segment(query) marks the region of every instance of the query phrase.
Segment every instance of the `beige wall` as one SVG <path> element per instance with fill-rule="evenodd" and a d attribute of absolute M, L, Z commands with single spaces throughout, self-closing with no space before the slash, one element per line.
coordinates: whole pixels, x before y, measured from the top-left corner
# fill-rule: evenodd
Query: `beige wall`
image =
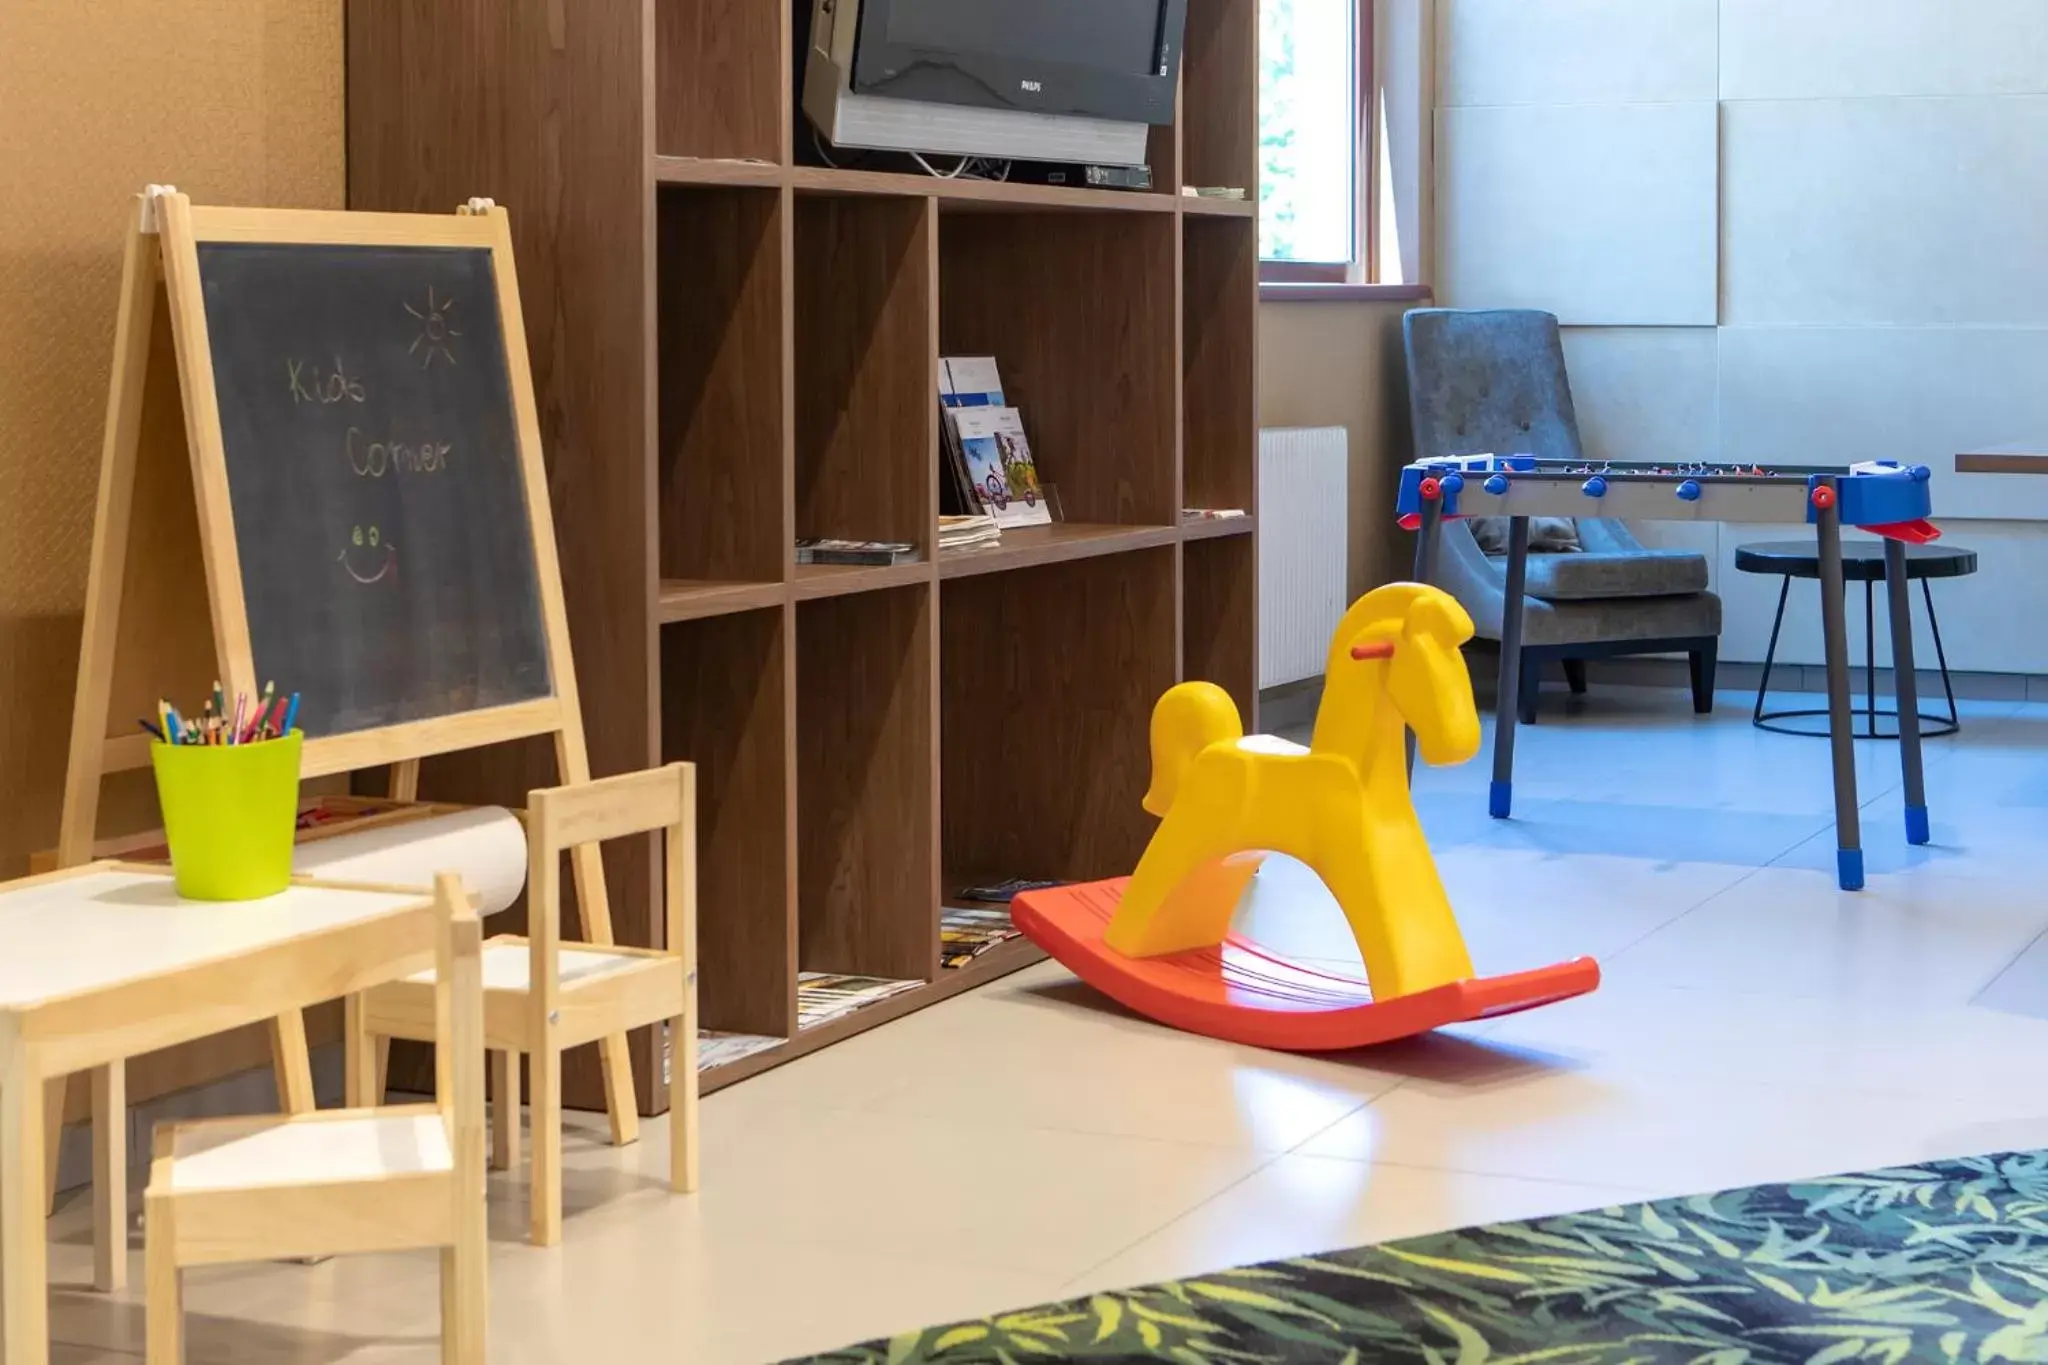
<path fill-rule="evenodd" d="M 1344 426 L 1349 434 L 1350 484 L 1349 592 L 1354 598 L 1375 585 L 1408 577 L 1412 538 L 1397 529 L 1392 515 L 1397 468 L 1410 458 L 1400 319 L 1410 304 L 1370 302 L 1268 302 L 1259 308 L 1259 393 L 1261 426 Z"/>
<path fill-rule="evenodd" d="M 206 202 L 339 207 L 344 193 L 342 0 L 0 0 L 0 160 L 7 186 L 0 198 L 0 816 L 0 876 L 21 870 L 27 853 L 53 843 L 88 557 L 105 393 L 128 199 L 147 182 L 170 183 Z"/>

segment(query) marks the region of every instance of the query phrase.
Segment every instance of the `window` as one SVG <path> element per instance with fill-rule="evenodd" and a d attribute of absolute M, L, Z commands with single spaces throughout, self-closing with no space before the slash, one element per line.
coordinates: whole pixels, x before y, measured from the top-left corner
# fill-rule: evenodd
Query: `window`
<path fill-rule="evenodd" d="M 1369 181 L 1369 23 L 1363 22 L 1370 0 L 1260 0 L 1261 80 L 1260 84 L 1261 278 L 1270 281 L 1367 281 L 1368 201 L 1361 188 Z"/>

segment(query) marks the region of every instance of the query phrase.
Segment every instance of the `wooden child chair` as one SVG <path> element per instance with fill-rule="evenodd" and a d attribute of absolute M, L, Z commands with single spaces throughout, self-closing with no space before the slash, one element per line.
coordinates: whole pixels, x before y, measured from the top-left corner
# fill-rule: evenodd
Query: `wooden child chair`
<path fill-rule="evenodd" d="M 160 1125 L 155 1130 L 153 1166 L 145 1196 L 147 1365 L 178 1365 L 182 1358 L 181 1271 L 190 1266 L 435 1247 L 441 1248 L 443 1360 L 453 1365 L 484 1365 L 487 1303 L 481 928 L 460 879 L 443 873 L 434 892 L 444 918 L 437 950 L 437 1099 L 433 1105 L 344 1109 Z"/>
<path fill-rule="evenodd" d="M 533 792 L 527 809 L 529 937 L 497 936 L 484 945 L 485 1041 L 493 1063 L 492 1167 L 507 1169 L 518 1159 L 520 1055 L 528 1058 L 532 1092 L 531 1242 L 554 1246 L 561 1238 L 561 1055 L 564 1050 L 642 1026 L 671 1024 L 671 1186 L 684 1194 L 697 1189 L 697 1051 L 694 766 L 678 762 L 667 767 Z M 658 830 L 665 831 L 665 950 L 612 946 L 609 921 L 583 925 L 587 942 L 564 948 L 560 940 L 560 872 L 562 855 L 574 848 Z M 389 1038 L 428 1039 L 434 974 L 427 972 L 368 991 L 353 1014 L 360 1022 L 347 1045 L 363 1059 L 349 1073 L 373 1094 L 351 1097 L 351 1103 L 372 1102 L 383 1086 L 382 1058 Z M 627 1105 L 635 1102 L 629 1076 L 623 1088 Z"/>

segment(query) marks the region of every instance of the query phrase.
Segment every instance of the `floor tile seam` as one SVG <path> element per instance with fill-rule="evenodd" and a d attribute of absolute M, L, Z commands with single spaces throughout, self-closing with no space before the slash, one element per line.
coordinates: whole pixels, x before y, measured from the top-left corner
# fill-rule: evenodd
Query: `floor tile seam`
<path fill-rule="evenodd" d="M 1795 841 L 1792 845 L 1769 862 L 1744 869 L 1738 876 L 1667 919 L 1645 931 L 1605 956 L 1608 961 L 1618 960 L 1647 942 L 1722 898 L 1734 892 L 1764 871 L 1776 865 L 1779 859 L 1787 857 L 1831 826 L 1833 822 L 1829 820 L 1822 828 Z"/>
<path fill-rule="evenodd" d="M 1597 1179 L 1580 1179 L 1560 1176 L 1472 1171 L 1411 1161 L 1395 1161 L 1377 1158 L 1356 1158 L 1320 1153 L 1292 1153 L 1303 1158 L 1369 1165 L 1376 1170 L 1482 1177 L 1488 1179 L 1510 1179 L 1529 1183 L 1583 1188 L 1618 1194 L 1626 1194 L 1642 1199 L 1657 1197 L 1651 1187 L 1632 1185 Z"/>
<path fill-rule="evenodd" d="M 2043 929 L 2021 947 L 1987 976 L 1978 981 L 1970 993 L 1965 1003 L 1971 1005 L 1994 985 L 2022 959 L 2037 946 L 2048 940 L 2048 925 L 2044 925 Z M 1987 1006 L 1981 1008 L 1995 1008 Z"/>
<path fill-rule="evenodd" d="M 1293 1153 L 1289 1151 L 1265 1154 L 1265 1159 L 1233 1180 L 1111 1253 L 1088 1265 L 1062 1282 L 1057 1292 L 1063 1293 L 1154 1238 L 1185 1221 Z"/>
<path fill-rule="evenodd" d="M 1374 1095 L 1362 1104 L 1318 1129 L 1284 1152 L 1280 1156 L 1302 1154 L 1302 1149 L 1334 1129 L 1383 1101 L 1389 1096 L 1415 1083 L 1417 1078 L 1411 1075 L 1399 1076 L 1392 1085 Z M 1498 1027 L 1504 1020 L 1484 1021 L 1487 1028 Z"/>

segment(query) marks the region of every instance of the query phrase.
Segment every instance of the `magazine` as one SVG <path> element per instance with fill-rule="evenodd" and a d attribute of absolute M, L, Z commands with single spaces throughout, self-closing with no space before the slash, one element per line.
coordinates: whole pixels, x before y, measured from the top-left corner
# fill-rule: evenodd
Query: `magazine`
<path fill-rule="evenodd" d="M 941 516 L 939 520 L 939 542 L 941 550 L 961 550 L 999 544 L 1001 531 L 992 518 L 978 513 L 970 516 Z"/>
<path fill-rule="evenodd" d="M 996 905 L 971 907 L 948 905 L 941 910 L 941 963 L 944 968 L 953 969 L 965 966 L 990 949 L 1020 936 L 1006 907 Z"/>
<path fill-rule="evenodd" d="M 998 406 L 1006 405 L 996 360 L 992 357 L 959 357 L 941 359 L 939 377 L 942 402 L 947 408 Z"/>
<path fill-rule="evenodd" d="M 767 1036 L 700 1030 L 698 1036 L 698 1068 L 700 1072 L 735 1063 L 748 1057 L 781 1045 L 782 1039 Z"/>
<path fill-rule="evenodd" d="M 834 538 L 810 538 L 796 542 L 795 562 L 799 564 L 838 565 L 889 565 L 915 561 L 919 557 L 916 545 L 909 542 L 858 540 Z"/>
<path fill-rule="evenodd" d="M 1069 883 L 1058 880 L 1013 877 L 999 882 L 965 887 L 958 894 L 962 899 L 981 902 L 1009 904 L 1016 895 L 1023 892 L 1055 888 Z"/>
<path fill-rule="evenodd" d="M 798 995 L 799 1030 L 813 1028 L 843 1017 L 858 1010 L 919 987 L 923 983 L 853 975 L 805 972 L 799 974 Z"/>
<path fill-rule="evenodd" d="M 1032 456 L 1017 409 L 1006 407 L 956 409 L 951 413 L 972 493 L 980 505 L 1003 528 L 1050 524 L 1051 514 L 1040 488 Z"/>
<path fill-rule="evenodd" d="M 941 483 L 943 510 L 959 514 L 978 514 L 984 509 L 971 489 L 953 419 L 953 409 L 1004 406 L 1005 398 L 996 361 L 993 357 L 957 357 L 940 359 L 938 367 L 942 445 L 948 476 Z"/>

